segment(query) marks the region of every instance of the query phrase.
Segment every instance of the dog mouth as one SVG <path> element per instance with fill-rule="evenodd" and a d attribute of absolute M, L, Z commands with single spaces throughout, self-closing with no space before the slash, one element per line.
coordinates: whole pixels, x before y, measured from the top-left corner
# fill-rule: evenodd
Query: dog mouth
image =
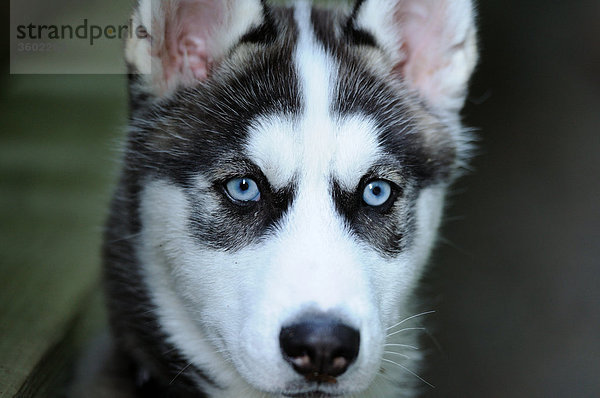
<path fill-rule="evenodd" d="M 317 390 L 315 391 L 304 392 L 284 393 L 282 394 L 283 396 L 293 398 L 322 398 L 339 397 L 343 395 L 341 394 L 335 394 L 324 392 Z"/>

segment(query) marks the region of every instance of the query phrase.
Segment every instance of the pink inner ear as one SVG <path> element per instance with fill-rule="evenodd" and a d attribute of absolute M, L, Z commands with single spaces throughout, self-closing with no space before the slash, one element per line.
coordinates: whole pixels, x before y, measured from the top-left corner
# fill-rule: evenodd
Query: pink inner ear
<path fill-rule="evenodd" d="M 401 31 L 400 37 L 404 58 L 399 66 L 400 70 L 405 77 L 416 84 L 420 80 L 432 75 L 443 63 L 444 51 L 444 14 L 445 2 L 431 2 L 427 0 L 421 1 L 408 0 L 399 2 L 395 17 L 399 24 Z"/>
<path fill-rule="evenodd" d="M 161 51 L 161 56 L 165 77 L 168 81 L 178 76 L 185 77 L 190 75 L 199 80 L 205 80 L 209 75 L 214 58 L 214 39 L 213 35 L 216 29 L 222 22 L 224 14 L 224 2 L 220 0 L 203 1 L 197 0 L 181 0 L 176 10 L 172 10 L 165 18 L 165 51 Z"/>
<path fill-rule="evenodd" d="M 196 79 L 200 80 L 207 79 L 212 59 L 209 57 L 208 48 L 206 41 L 199 37 L 189 35 L 180 39 L 178 47 L 178 54 L 180 54 L 180 58 L 183 58 L 182 64 L 184 69 L 189 68 Z"/>
<path fill-rule="evenodd" d="M 434 106 L 441 107 L 462 106 L 462 94 L 474 62 L 467 58 L 474 49 L 474 45 L 468 49 L 466 42 L 471 22 L 470 17 L 470 2 L 457 0 L 397 0 L 394 16 L 399 36 L 398 44 L 402 54 L 393 72 L 401 74 L 408 85 L 419 92 L 421 96 Z"/>

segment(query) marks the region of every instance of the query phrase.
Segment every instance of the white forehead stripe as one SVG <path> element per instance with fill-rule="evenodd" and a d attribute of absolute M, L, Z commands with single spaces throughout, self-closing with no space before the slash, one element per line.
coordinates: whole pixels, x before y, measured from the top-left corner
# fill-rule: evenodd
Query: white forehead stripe
<path fill-rule="evenodd" d="M 378 145 L 375 123 L 364 115 L 332 116 L 331 111 L 331 101 L 337 75 L 337 63 L 324 49 L 314 36 L 311 20 L 311 7 L 306 1 L 296 4 L 294 15 L 298 28 L 298 41 L 294 56 L 294 62 L 297 72 L 303 113 L 293 120 L 283 115 L 269 115 L 255 121 L 250 128 L 249 140 L 246 147 L 251 160 L 260 167 L 272 186 L 278 189 L 289 186 L 294 178 L 300 179 L 300 184 L 307 183 L 314 189 L 317 185 L 328 190 L 331 177 L 335 177 L 346 190 L 353 190 L 363 176 L 379 158 L 381 151 Z"/>
<path fill-rule="evenodd" d="M 303 147 L 305 152 L 306 174 L 311 175 L 327 176 L 331 175 L 339 179 L 344 188 L 353 189 L 363 175 L 376 160 L 379 150 L 374 125 L 370 120 L 355 114 L 344 117 L 333 116 L 330 111 L 336 80 L 344 77 L 338 75 L 336 62 L 324 49 L 314 36 L 314 32 L 311 20 L 311 9 L 309 3 L 303 2 L 296 5 L 295 17 L 299 32 L 298 43 L 295 55 L 295 62 L 301 82 L 301 87 L 305 110 L 303 117 Z"/>
<path fill-rule="evenodd" d="M 335 64 L 315 38 L 311 20 L 311 8 L 309 3 L 301 2 L 296 5 L 294 16 L 298 27 L 298 40 L 294 60 L 298 75 L 304 112 L 300 119 L 300 128 L 302 129 L 303 141 L 302 149 L 304 153 L 302 177 L 306 180 L 314 180 L 315 177 L 320 178 L 329 167 L 330 151 L 334 146 L 334 139 L 333 135 L 334 127 L 330 114 L 330 102 L 332 82 L 335 78 L 334 68 Z"/>
<path fill-rule="evenodd" d="M 300 88 L 307 116 L 313 119 L 328 117 L 330 104 L 330 90 L 334 76 L 334 62 L 325 52 L 314 36 L 311 20 L 311 10 L 310 5 L 306 2 L 302 2 L 296 5 L 294 16 L 298 27 L 298 40 L 294 60 L 300 79 Z"/>

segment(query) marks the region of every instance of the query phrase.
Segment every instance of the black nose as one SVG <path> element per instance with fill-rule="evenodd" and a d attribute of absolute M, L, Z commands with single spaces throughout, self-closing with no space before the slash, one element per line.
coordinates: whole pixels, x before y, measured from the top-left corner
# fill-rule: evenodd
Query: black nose
<path fill-rule="evenodd" d="M 332 381 L 331 379 L 343 374 L 354 361 L 358 355 L 360 342 L 360 335 L 358 331 L 341 323 L 329 316 L 319 315 L 309 317 L 297 323 L 282 329 L 280 333 L 280 344 L 284 358 L 292 365 L 296 372 L 310 379 L 317 381 Z"/>

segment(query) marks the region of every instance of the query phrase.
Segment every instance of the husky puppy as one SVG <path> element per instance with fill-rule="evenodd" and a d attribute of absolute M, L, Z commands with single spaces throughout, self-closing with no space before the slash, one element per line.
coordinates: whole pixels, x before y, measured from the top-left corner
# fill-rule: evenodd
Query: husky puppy
<path fill-rule="evenodd" d="M 413 295 L 436 236 L 446 190 L 458 173 L 469 145 L 458 116 L 477 57 L 473 7 L 470 0 L 361 0 L 347 8 L 319 9 L 303 1 L 284 8 L 258 0 L 140 0 L 132 18 L 140 30 L 126 42 L 126 58 L 130 71 L 130 125 L 122 176 L 112 204 L 104 246 L 105 278 L 113 347 L 84 396 L 257 398 L 276 397 L 338 397 L 375 398 L 416 396 L 414 386 L 424 386 L 417 376 L 419 352 L 414 347 L 417 334 L 404 329 L 416 314 Z"/>

